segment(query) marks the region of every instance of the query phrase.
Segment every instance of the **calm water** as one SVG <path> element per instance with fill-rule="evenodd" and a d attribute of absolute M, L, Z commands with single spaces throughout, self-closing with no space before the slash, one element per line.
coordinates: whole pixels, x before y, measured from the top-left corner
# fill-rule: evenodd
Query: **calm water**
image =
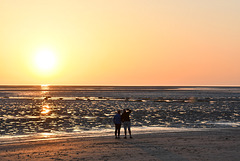
<path fill-rule="evenodd" d="M 131 117 L 133 127 L 149 127 L 202 128 L 240 128 L 240 87 L 144 87 L 131 87 L 77 86 L 0 86 L 0 133 L 2 137 L 49 133 L 47 134 L 58 133 L 69 133 L 95 130 L 99 130 L 113 129 L 112 119 L 117 109 L 121 109 L 128 108 L 133 110 Z"/>

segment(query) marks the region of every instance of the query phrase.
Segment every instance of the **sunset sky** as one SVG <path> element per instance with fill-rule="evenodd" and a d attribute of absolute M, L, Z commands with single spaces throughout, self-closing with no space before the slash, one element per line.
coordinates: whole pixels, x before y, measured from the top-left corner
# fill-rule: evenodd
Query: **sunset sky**
<path fill-rule="evenodd" d="M 118 1 L 110 0 L 0 0 L 0 84 L 46 84 L 79 85 L 203 85 L 240 85 L 240 0 L 122 0 Z"/>

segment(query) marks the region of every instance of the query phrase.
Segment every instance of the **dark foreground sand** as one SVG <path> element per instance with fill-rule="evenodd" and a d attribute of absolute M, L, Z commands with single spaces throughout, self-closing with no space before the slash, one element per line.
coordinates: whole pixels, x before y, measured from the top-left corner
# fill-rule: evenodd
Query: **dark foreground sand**
<path fill-rule="evenodd" d="M 86 138 L 68 139 L 56 140 L 40 141 L 20 143 L 0 145 L 0 161 L 11 160 L 43 160 L 41 161 L 50 160 L 88 160 L 128 160 L 126 161 L 135 160 L 152 160 L 173 161 L 177 160 L 182 161 L 192 160 L 211 161 L 235 161 L 240 160 L 240 129 L 224 129 L 205 131 L 178 132 L 135 135 L 133 139 L 116 139 L 113 137 L 104 137 Z"/>

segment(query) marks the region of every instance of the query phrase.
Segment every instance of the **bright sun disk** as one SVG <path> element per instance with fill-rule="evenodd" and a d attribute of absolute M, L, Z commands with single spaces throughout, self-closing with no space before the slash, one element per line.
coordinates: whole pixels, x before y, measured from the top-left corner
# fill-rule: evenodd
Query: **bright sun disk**
<path fill-rule="evenodd" d="M 56 64 L 56 58 L 54 52 L 48 49 L 41 49 L 43 50 L 39 50 L 36 54 L 35 59 L 35 63 L 38 69 L 42 71 L 46 71 L 53 70 Z"/>

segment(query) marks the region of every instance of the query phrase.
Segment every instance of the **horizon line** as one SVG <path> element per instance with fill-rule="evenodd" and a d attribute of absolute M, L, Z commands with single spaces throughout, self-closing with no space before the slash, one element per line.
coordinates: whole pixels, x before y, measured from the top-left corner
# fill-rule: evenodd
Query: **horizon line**
<path fill-rule="evenodd" d="M 118 87 L 125 86 L 144 86 L 148 87 L 147 86 L 151 87 L 156 86 L 170 86 L 174 87 L 178 86 L 189 87 L 193 86 L 206 87 L 212 86 L 213 87 L 240 87 L 240 85 L 127 85 L 111 84 L 0 84 L 0 86 L 40 86 L 44 85 L 51 86 L 120 86 Z"/>

